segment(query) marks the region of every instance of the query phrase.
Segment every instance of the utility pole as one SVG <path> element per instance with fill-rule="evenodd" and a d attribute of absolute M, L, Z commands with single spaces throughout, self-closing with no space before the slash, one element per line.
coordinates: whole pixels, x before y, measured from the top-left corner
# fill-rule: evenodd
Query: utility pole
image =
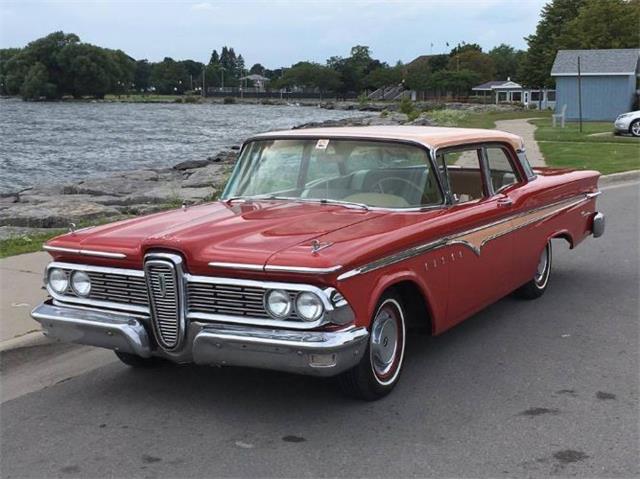
<path fill-rule="evenodd" d="M 581 67 L 580 56 L 578 56 L 577 59 L 578 86 L 578 98 L 579 120 L 579 130 L 582 134 L 583 129 L 582 120 L 583 122 L 582 115 L 582 106 L 581 83 Z"/>

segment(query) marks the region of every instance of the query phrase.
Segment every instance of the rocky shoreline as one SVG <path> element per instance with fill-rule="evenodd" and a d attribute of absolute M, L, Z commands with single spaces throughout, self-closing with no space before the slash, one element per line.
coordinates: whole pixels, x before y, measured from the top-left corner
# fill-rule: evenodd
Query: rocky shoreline
<path fill-rule="evenodd" d="M 146 214 L 179 207 L 183 204 L 193 204 L 214 200 L 221 193 L 236 160 L 239 146 L 232 146 L 206 159 L 181 162 L 169 168 L 140 169 L 90 177 L 64 185 L 37 185 L 14 193 L 0 194 L 0 240 L 26 235 L 53 232 L 67 228 L 72 223 L 82 226 L 111 221 L 129 216 Z M 294 128 L 309 128 L 329 126 L 409 125 L 436 125 L 428 114 L 423 114 L 410 122 L 406 114 L 386 111 L 382 114 L 370 114 L 365 116 L 300 125 Z"/>

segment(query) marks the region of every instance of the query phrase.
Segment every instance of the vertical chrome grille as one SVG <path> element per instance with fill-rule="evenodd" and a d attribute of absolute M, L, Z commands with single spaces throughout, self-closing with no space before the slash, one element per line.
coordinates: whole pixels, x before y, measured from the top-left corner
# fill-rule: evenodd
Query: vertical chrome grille
<path fill-rule="evenodd" d="M 184 321 L 182 309 L 182 277 L 179 273 L 176 263 L 168 259 L 151 257 L 145 261 L 145 270 L 151 309 L 151 317 L 156 338 L 159 344 L 166 349 L 170 350 L 178 347 L 184 332 Z"/>

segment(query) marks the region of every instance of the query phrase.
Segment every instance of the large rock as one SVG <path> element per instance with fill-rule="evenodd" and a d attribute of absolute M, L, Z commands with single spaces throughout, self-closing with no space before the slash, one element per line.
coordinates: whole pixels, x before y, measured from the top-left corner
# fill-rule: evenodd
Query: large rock
<path fill-rule="evenodd" d="M 193 188 L 218 186 L 225 182 L 229 168 L 229 166 L 224 164 L 216 163 L 199 169 L 190 171 L 188 173 L 189 175 L 187 179 L 182 182 L 182 187 Z"/>
<path fill-rule="evenodd" d="M 159 173 L 153 170 L 135 170 L 133 171 L 116 173 L 103 177 L 92 177 L 82 181 L 64 187 L 63 192 L 65 194 L 113 195 L 125 195 L 139 191 L 144 183 L 152 182 L 155 183 L 159 181 Z"/>
<path fill-rule="evenodd" d="M 72 222 L 79 222 L 85 220 L 104 219 L 119 216 L 120 212 L 116 208 L 89 201 L 80 201 L 78 198 L 64 196 L 40 203 L 16 203 L 10 208 L 0 210 L 0 226 L 38 227 L 43 228 L 66 227 Z"/>

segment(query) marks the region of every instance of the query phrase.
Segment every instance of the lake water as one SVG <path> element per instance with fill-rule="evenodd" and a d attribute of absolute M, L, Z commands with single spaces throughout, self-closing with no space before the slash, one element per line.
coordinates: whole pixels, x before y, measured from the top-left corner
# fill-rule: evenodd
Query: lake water
<path fill-rule="evenodd" d="M 141 104 L 68 102 L 34 103 L 11 99 L 0 99 L 0 193 L 13 192 L 38 183 L 64 183 L 96 173 L 152 167 L 168 167 L 185 160 L 204 159 L 223 148 L 240 143 L 246 137 L 259 132 L 288 128 L 301 123 L 358 116 L 363 113 L 309 107 L 205 104 Z"/>

